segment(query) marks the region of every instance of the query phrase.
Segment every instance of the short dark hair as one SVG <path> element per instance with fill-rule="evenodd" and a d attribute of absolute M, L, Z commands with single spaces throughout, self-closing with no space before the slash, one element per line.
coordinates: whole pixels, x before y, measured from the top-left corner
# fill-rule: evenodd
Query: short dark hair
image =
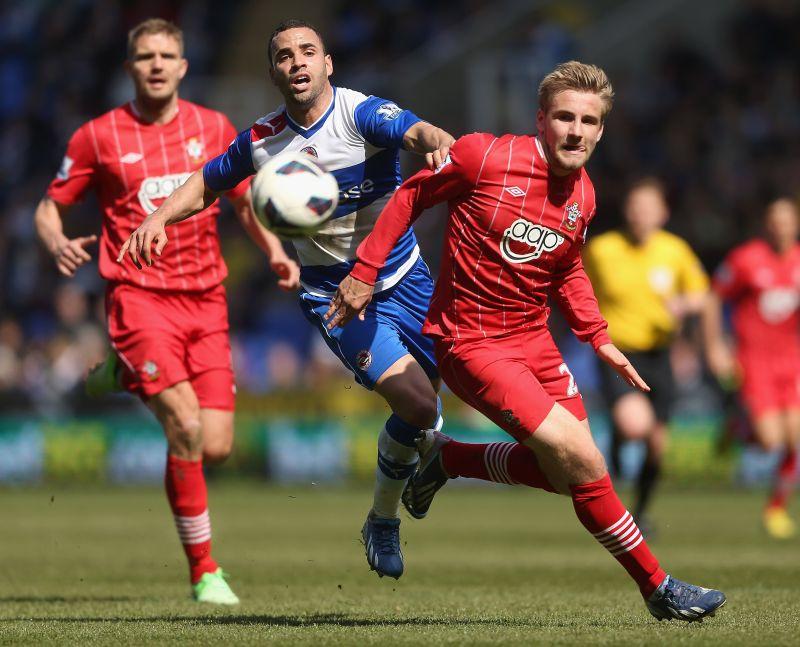
<path fill-rule="evenodd" d="M 306 28 L 312 30 L 318 37 L 322 45 L 324 54 L 326 51 L 324 40 L 320 31 L 311 23 L 302 19 L 288 19 L 279 23 L 271 35 L 268 44 L 268 54 L 270 66 L 274 67 L 272 55 L 272 44 L 277 35 L 290 29 L 301 28 Z"/>
<path fill-rule="evenodd" d="M 127 48 L 128 52 L 128 58 L 132 59 L 135 52 L 138 39 L 144 35 L 165 34 L 173 38 L 178 42 L 181 56 L 183 56 L 184 47 L 183 34 L 182 30 L 172 22 L 161 18 L 151 18 L 141 22 L 135 26 L 129 31 Z"/>
<path fill-rule="evenodd" d="M 666 202 L 668 191 L 665 183 L 655 176 L 645 176 L 636 179 L 628 184 L 626 195 L 629 196 L 633 193 L 639 190 L 647 189 L 657 191 Z"/>

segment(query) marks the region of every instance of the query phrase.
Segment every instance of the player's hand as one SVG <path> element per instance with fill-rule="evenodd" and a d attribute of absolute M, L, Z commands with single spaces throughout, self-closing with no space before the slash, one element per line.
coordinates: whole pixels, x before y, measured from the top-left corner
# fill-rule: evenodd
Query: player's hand
<path fill-rule="evenodd" d="M 90 254 L 85 251 L 85 247 L 97 241 L 97 235 L 67 239 L 55 249 L 53 253 L 56 263 L 57 268 L 62 275 L 69 277 L 74 276 L 75 272 L 78 268 L 91 260 Z"/>
<path fill-rule="evenodd" d="M 121 248 L 117 258 L 117 263 L 122 263 L 126 253 L 137 268 L 142 270 L 142 264 L 139 257 L 141 256 L 148 266 L 152 266 L 152 246 L 155 245 L 155 253 L 160 256 L 168 240 L 163 222 L 156 218 L 156 211 L 145 218 L 141 225 L 133 232 Z"/>
<path fill-rule="evenodd" d="M 287 256 L 274 256 L 270 261 L 270 267 L 275 274 L 279 277 L 278 284 L 279 288 L 285 291 L 294 291 L 300 286 L 300 269 L 297 263 Z"/>
<path fill-rule="evenodd" d="M 343 327 L 357 314 L 360 320 L 364 321 L 366 309 L 371 300 L 374 289 L 373 286 L 358 280 L 348 275 L 340 284 L 332 300 L 324 318 L 328 320 L 326 329 L 331 330 L 338 325 Z"/>
<path fill-rule="evenodd" d="M 618 373 L 628 384 L 645 392 L 649 392 L 651 389 L 641 377 L 625 355 L 613 344 L 608 343 L 600 346 L 596 351 L 598 356 Z"/>
<path fill-rule="evenodd" d="M 721 384 L 734 382 L 737 374 L 737 367 L 736 362 L 730 349 L 725 342 L 719 340 L 708 346 L 706 352 L 709 369 Z"/>
<path fill-rule="evenodd" d="M 442 166 L 448 155 L 450 148 L 455 141 L 455 140 L 451 135 L 444 133 L 439 143 L 439 147 L 435 150 L 426 154 L 425 158 L 428 169 L 432 170 L 436 170 Z"/>

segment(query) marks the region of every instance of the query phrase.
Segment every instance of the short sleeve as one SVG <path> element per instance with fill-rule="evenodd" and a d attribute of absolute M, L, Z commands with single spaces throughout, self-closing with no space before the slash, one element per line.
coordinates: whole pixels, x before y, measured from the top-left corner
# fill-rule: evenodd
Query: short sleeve
<path fill-rule="evenodd" d="M 404 135 L 410 127 L 422 120 L 411 111 L 403 109 L 393 102 L 374 96 L 370 96 L 356 106 L 354 115 L 357 128 L 367 142 L 381 148 L 402 148 Z"/>
<path fill-rule="evenodd" d="M 225 152 L 210 160 L 203 167 L 203 176 L 206 186 L 217 193 L 236 190 L 238 185 L 255 173 L 252 157 L 251 144 L 251 129 L 246 129 L 238 134 L 233 140 Z"/>
<path fill-rule="evenodd" d="M 712 278 L 712 288 L 718 295 L 724 299 L 733 299 L 739 294 L 743 286 L 743 278 L 742 273 L 738 266 L 738 258 L 735 251 L 726 257 L 722 264 L 716 270 Z"/>
<path fill-rule="evenodd" d="M 681 291 L 685 294 L 702 294 L 708 291 L 709 285 L 708 277 L 700 261 L 688 244 L 682 242 L 680 278 Z"/>
<path fill-rule="evenodd" d="M 233 200 L 244 195 L 250 186 L 249 178 L 245 178 L 236 186 L 225 194 L 228 199 Z M 222 119 L 223 123 L 222 141 L 231 141 L 235 139 L 238 134 L 235 128 L 226 116 L 223 115 Z"/>
<path fill-rule="evenodd" d="M 86 123 L 72 135 L 60 167 L 55 177 L 50 184 L 47 191 L 48 196 L 56 202 L 65 205 L 71 205 L 79 202 L 95 180 L 97 169 L 97 152 L 90 130 L 92 124 Z"/>

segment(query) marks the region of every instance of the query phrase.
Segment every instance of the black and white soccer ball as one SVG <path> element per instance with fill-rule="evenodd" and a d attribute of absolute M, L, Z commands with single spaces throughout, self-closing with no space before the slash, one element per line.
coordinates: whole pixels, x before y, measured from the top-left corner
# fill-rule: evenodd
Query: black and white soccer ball
<path fill-rule="evenodd" d="M 307 236 L 316 232 L 332 215 L 338 204 L 339 189 L 337 181 L 331 173 L 327 172 L 316 158 L 301 152 L 284 152 L 275 156 L 257 172 L 251 184 L 253 205 L 257 217 L 266 227 L 280 236 L 288 238 Z"/>

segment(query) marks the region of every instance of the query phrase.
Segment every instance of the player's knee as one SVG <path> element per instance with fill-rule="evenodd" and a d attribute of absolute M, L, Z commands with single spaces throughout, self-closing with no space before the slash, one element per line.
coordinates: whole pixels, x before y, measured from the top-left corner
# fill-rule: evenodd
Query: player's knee
<path fill-rule="evenodd" d="M 595 481 L 603 477 L 608 470 L 603 456 L 590 437 L 572 436 L 560 449 L 560 461 L 565 475 L 571 483 L 579 483 Z"/>
<path fill-rule="evenodd" d="M 225 462 L 232 452 L 233 446 L 232 438 L 229 440 L 216 440 L 210 443 L 205 441 L 203 448 L 203 460 L 205 464 L 216 465 Z"/>
<path fill-rule="evenodd" d="M 779 436 L 775 435 L 763 435 L 758 438 L 758 444 L 763 451 L 772 453 L 782 449 L 784 445 Z"/>
<path fill-rule="evenodd" d="M 435 424 L 439 415 L 437 398 L 435 393 L 431 395 L 410 392 L 405 400 L 401 411 L 394 412 L 408 424 L 420 429 L 431 429 Z"/>
<path fill-rule="evenodd" d="M 199 412 L 188 411 L 179 412 L 171 417 L 167 434 L 169 444 L 171 450 L 175 450 L 193 452 L 202 445 L 202 427 Z"/>
<path fill-rule="evenodd" d="M 614 423 L 620 435 L 626 440 L 641 440 L 646 438 L 651 434 L 656 423 L 656 419 L 652 408 L 648 402 L 638 394 L 631 394 L 636 397 L 627 396 L 621 400 L 615 408 L 613 415 Z"/>

